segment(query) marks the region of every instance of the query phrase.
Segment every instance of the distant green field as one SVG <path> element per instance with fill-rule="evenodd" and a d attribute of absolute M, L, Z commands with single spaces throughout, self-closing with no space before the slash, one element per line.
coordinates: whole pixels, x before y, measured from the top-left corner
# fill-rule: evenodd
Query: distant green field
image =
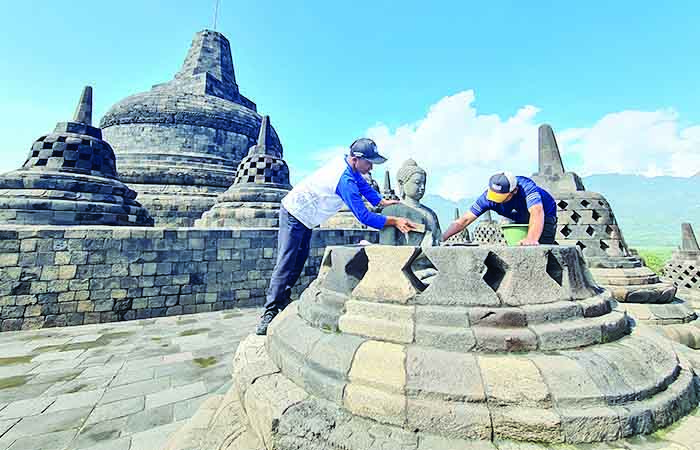
<path fill-rule="evenodd" d="M 665 264 L 671 257 L 674 248 L 670 247 L 636 247 L 637 250 L 647 266 L 652 270 L 658 274 L 660 274 Z"/>

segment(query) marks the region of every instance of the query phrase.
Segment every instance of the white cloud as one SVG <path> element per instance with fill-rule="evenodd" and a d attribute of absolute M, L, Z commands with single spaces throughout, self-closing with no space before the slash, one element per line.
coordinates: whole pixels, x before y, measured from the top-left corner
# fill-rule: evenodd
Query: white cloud
<path fill-rule="evenodd" d="M 607 114 L 589 128 L 585 129 L 567 130 L 558 134 L 560 147 L 564 147 L 568 153 L 579 155 L 582 164 L 578 167 L 571 168 L 583 176 L 602 173 L 616 173 L 639 174 L 649 176 L 669 175 L 676 176 L 690 176 L 700 171 L 700 125 L 684 127 L 680 124 L 678 114 L 672 110 L 667 109 L 654 111 L 625 111 Z"/>
<path fill-rule="evenodd" d="M 377 142 L 381 152 L 390 158 L 385 166 L 375 167 L 374 177 L 382 182 L 384 169 L 389 169 L 393 180 L 400 164 L 408 158 L 414 158 L 428 173 L 428 191 L 454 200 L 481 193 L 490 175 L 502 169 L 529 176 L 537 169 L 537 132 L 539 107 L 528 105 L 521 107 L 512 116 L 504 118 L 494 114 L 479 114 L 474 105 L 475 95 L 473 90 L 468 90 L 441 99 L 430 107 L 423 119 L 391 129 L 380 122 L 365 133 Z M 666 109 L 655 111 L 623 111 L 606 114 L 589 128 L 557 129 L 554 123 L 555 131 L 567 168 L 584 176 L 596 173 L 622 173 L 655 176 L 663 175 L 688 176 L 700 172 L 700 125 L 682 127 L 676 111 Z M 319 152 L 319 160 L 329 153 L 337 154 L 337 149 Z"/>

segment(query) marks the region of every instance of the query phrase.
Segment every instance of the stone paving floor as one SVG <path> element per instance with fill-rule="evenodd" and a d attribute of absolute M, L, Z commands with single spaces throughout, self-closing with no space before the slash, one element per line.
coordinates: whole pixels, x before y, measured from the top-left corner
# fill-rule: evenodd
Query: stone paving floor
<path fill-rule="evenodd" d="M 0 450 L 51 450 L 55 449 L 136 450 L 158 450 L 171 434 L 193 415 L 201 403 L 212 394 L 227 392 L 231 381 L 231 361 L 238 343 L 253 331 L 260 313 L 258 309 L 242 309 L 209 313 L 124 322 L 15 332 L 0 333 Z"/>

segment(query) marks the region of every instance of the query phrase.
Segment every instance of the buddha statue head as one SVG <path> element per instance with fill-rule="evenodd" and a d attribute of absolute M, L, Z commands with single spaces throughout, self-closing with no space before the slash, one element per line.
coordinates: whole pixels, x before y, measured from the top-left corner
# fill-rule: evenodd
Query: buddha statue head
<path fill-rule="evenodd" d="M 397 179 L 399 186 L 399 195 L 402 201 L 409 203 L 419 203 L 425 193 L 427 175 L 425 170 L 418 166 L 416 162 L 412 159 L 407 159 L 397 172 Z"/>

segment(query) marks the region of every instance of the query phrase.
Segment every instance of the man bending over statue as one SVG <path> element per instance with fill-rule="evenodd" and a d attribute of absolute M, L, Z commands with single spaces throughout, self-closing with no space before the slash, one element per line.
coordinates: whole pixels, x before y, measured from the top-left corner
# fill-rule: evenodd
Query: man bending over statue
<path fill-rule="evenodd" d="M 362 196 L 374 206 L 386 206 L 397 203 L 397 200 L 385 200 L 373 189 L 362 176 L 372 170 L 374 164 L 382 164 L 387 160 L 377 152 L 376 144 L 371 139 L 363 138 L 357 140 L 351 145 L 348 155 L 336 158 L 300 182 L 284 197 L 280 208 L 277 261 L 270 280 L 264 311 L 256 331 L 257 335 L 265 335 L 269 324 L 279 312 L 291 302 L 291 290 L 298 280 L 309 254 L 312 229 L 327 220 L 347 205 L 358 220 L 366 226 L 380 230 L 386 227 L 395 227 L 404 234 L 416 229 L 416 224 L 402 217 L 380 215 L 369 211 L 365 205 Z"/>
<path fill-rule="evenodd" d="M 451 224 L 443 235 L 443 241 L 461 231 L 476 220 L 484 211 L 491 210 L 504 217 L 511 219 L 516 223 L 529 225 L 527 237 L 520 241 L 520 245 L 554 244 L 557 220 L 556 213 L 556 205 L 553 197 L 546 191 L 529 178 L 522 176 L 514 176 L 509 172 L 502 172 L 494 175 L 490 178 L 488 189 L 478 198 L 467 212 Z"/>

